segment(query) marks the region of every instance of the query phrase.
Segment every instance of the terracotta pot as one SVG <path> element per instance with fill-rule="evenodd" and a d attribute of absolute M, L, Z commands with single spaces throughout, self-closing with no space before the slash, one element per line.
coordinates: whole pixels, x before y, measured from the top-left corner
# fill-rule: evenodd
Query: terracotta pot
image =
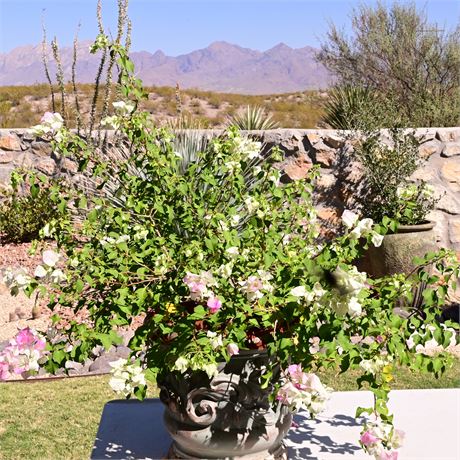
<path fill-rule="evenodd" d="M 258 351 L 241 351 L 239 355 L 234 355 L 228 363 L 222 363 L 219 368 L 219 374 L 210 380 L 204 372 L 195 372 L 183 374 L 173 372 L 159 379 L 158 383 L 161 389 L 160 398 L 166 407 L 164 419 L 166 427 L 174 440 L 168 458 L 207 459 L 282 460 L 287 459 L 287 450 L 282 441 L 291 426 L 292 415 L 287 407 L 278 402 L 272 403 L 268 399 L 274 389 L 270 386 L 265 389 L 261 389 L 261 376 L 269 363 L 267 353 Z"/>

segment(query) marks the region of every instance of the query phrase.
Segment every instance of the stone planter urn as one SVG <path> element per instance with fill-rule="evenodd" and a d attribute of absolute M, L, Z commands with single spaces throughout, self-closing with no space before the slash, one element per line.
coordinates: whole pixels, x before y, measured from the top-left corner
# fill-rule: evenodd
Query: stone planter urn
<path fill-rule="evenodd" d="M 161 389 L 160 398 L 166 407 L 164 418 L 165 426 L 174 440 L 167 458 L 181 459 L 276 460 L 287 459 L 287 450 L 283 443 L 283 439 L 291 427 L 292 415 L 287 406 L 277 401 L 269 401 L 274 387 L 261 388 L 261 376 L 269 363 L 268 354 L 260 351 L 240 351 L 240 354 L 232 356 L 229 362 L 220 364 L 218 375 L 210 379 L 203 371 L 182 373 L 175 372 L 158 379 L 158 384 Z"/>
<path fill-rule="evenodd" d="M 434 230 L 434 222 L 424 222 L 424 223 L 413 225 L 400 225 L 396 233 L 385 235 L 381 247 L 375 247 L 373 246 L 369 247 L 362 259 L 357 264 L 359 269 L 367 272 L 369 276 L 376 278 L 401 273 L 406 274 L 410 274 L 416 266 L 412 260 L 416 257 L 424 257 L 428 252 L 432 252 L 437 250 Z M 422 300 L 421 295 L 425 287 L 424 283 L 415 288 L 413 301 L 411 307 L 418 308 L 421 304 Z"/>

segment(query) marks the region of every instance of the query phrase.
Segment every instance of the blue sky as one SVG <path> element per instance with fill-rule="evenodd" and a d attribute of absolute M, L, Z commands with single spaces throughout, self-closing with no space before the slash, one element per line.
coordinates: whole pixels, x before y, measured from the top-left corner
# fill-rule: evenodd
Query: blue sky
<path fill-rule="evenodd" d="M 205 1 L 185 0 L 130 0 L 129 14 L 133 22 L 133 49 L 153 51 L 161 48 L 166 54 L 175 56 L 205 47 L 215 40 L 223 40 L 253 49 L 266 50 L 282 41 L 292 47 L 301 47 L 306 45 L 317 46 L 327 30 L 328 20 L 345 27 L 349 25 L 349 12 L 360 3 L 352 0 L 209 0 Z M 41 39 L 41 13 L 44 8 L 48 39 L 56 35 L 61 46 L 71 44 L 77 24 L 81 22 L 80 39 L 92 39 L 97 33 L 95 13 L 96 0 L 0 0 L 0 52 L 6 52 L 19 45 L 40 43 Z M 416 3 L 421 7 L 425 6 L 430 20 L 449 29 L 460 21 L 460 0 L 423 0 Z M 103 0 L 104 24 L 114 32 L 116 27 L 116 0 Z M 374 4 L 374 0 L 367 0 L 365 4 Z"/>

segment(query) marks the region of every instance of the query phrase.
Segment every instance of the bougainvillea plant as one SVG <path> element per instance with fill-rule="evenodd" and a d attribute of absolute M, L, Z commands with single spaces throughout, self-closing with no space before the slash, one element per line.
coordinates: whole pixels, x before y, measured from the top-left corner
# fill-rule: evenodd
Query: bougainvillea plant
<path fill-rule="evenodd" d="M 210 380 L 224 363 L 243 350 L 267 350 L 274 364 L 284 370 L 275 382 L 271 368 L 267 368 L 260 383 L 276 387 L 272 397 L 296 410 L 304 408 L 313 416 L 322 410 L 330 392 L 315 373 L 322 368 L 361 369 L 358 386 L 366 383 L 375 396 L 374 408 L 359 408 L 356 415 L 369 414 L 360 439 L 362 447 L 377 459 L 396 458 L 403 435 L 393 427 L 387 403 L 395 365 L 407 365 L 419 371 L 441 372 L 454 360 L 445 348 L 456 344 L 454 329 L 436 324 L 435 317 L 446 295 L 449 281 L 458 275 L 458 265 L 449 250 L 427 256 L 413 276 L 427 280 L 430 287 L 425 291 L 424 316 L 403 318 L 393 313 L 394 302 L 411 297 L 411 278 L 400 275 L 378 280 L 369 279 L 352 265 L 362 248 L 382 242 L 370 219 L 359 220 L 350 210 L 343 214 L 343 235 L 320 245 L 312 198 L 315 170 L 307 179 L 281 183 L 282 172 L 275 168 L 281 154 L 275 149 L 263 155 L 262 145 L 232 129 L 209 142 L 207 147 L 186 160 L 175 150 L 172 133 L 154 126 L 147 113 L 137 111 L 140 82 L 132 77 L 132 65 L 122 47 L 112 47 L 108 39 L 102 44 L 118 55 L 125 100 L 115 103 L 116 112 L 103 122 L 114 127 L 113 141 L 95 145 L 66 129 L 57 115 L 47 115 L 35 131 L 50 139 L 56 152 L 77 160 L 89 184 L 84 194 L 63 189 L 61 196 L 78 219 L 56 222 L 46 228 L 46 234 L 54 239 L 59 256 L 46 252 L 43 265 L 25 282 L 15 283 L 14 275 L 10 275 L 10 284 L 32 293 L 46 276 L 54 291 L 50 305 L 88 310 L 94 332 L 108 338 L 120 327 L 137 325 L 130 343 L 132 359 L 115 361 L 111 385 L 124 396 L 145 397 L 146 387 L 163 374 L 200 372 Z M 425 343 L 434 339 L 439 347 L 436 353 L 425 353 Z M 437 276 L 422 269 L 427 263 L 436 264 Z M 426 334 L 418 334 L 423 324 L 429 325 Z M 129 156 L 119 153 L 128 148 Z"/>

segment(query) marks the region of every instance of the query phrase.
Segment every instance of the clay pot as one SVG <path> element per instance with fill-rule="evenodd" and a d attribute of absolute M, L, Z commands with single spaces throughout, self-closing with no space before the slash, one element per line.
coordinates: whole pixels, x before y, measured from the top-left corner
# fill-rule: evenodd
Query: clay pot
<path fill-rule="evenodd" d="M 170 373 L 157 381 L 161 389 L 160 398 L 166 407 L 164 418 L 165 425 L 173 440 L 168 458 L 207 459 L 282 460 L 287 459 L 287 450 L 283 443 L 283 439 L 291 426 L 292 414 L 286 406 L 269 400 L 273 387 L 261 388 L 261 376 L 269 363 L 268 355 L 262 351 L 241 351 L 239 355 L 234 355 L 228 363 L 222 363 L 219 367 L 219 374 L 211 380 L 204 372 Z"/>
<path fill-rule="evenodd" d="M 437 249 L 433 228 L 435 224 L 431 222 L 414 225 L 400 225 L 397 232 L 393 234 L 386 234 L 380 247 L 369 247 L 364 257 L 364 264 L 362 268 L 372 277 L 377 278 L 400 273 L 409 274 L 416 266 L 413 262 L 414 257 L 423 257 L 426 253 L 436 251 Z"/>

